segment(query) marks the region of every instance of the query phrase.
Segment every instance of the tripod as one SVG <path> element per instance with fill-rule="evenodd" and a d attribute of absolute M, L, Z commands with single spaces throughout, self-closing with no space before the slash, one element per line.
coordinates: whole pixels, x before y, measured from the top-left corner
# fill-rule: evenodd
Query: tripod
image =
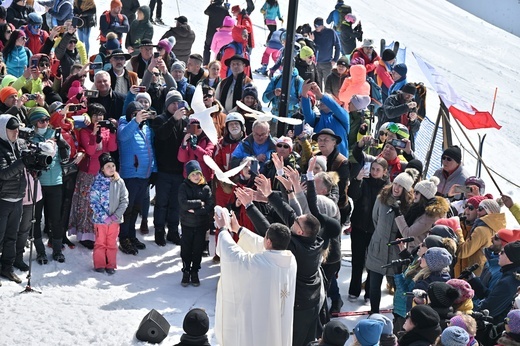
<path fill-rule="evenodd" d="M 41 172 L 39 171 L 30 171 L 29 173 L 33 178 L 32 204 L 31 209 L 31 228 L 29 234 L 30 249 L 29 252 L 29 268 L 27 276 L 28 281 L 26 286 L 24 290 L 20 292 L 20 294 L 25 293 L 37 293 L 41 294 L 43 292 L 33 289 L 31 286 L 32 261 L 33 248 L 34 240 L 34 226 L 36 221 L 35 216 L 35 208 L 37 197 L 37 190 L 39 179 Z M 31 194 L 30 183 L 31 182 L 27 181 L 28 187 L 28 193 Z"/>

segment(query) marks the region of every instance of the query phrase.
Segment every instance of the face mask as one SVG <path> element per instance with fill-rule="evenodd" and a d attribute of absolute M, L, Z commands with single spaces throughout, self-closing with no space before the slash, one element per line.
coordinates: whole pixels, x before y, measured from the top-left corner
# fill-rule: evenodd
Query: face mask
<path fill-rule="evenodd" d="M 234 134 L 234 136 L 239 134 L 241 133 L 241 129 L 239 128 L 232 128 L 234 129 L 230 129 L 229 131 L 233 136 Z"/>
<path fill-rule="evenodd" d="M 42 135 L 44 135 L 46 133 L 47 129 L 48 128 L 37 128 L 35 129 L 37 134 Z"/>

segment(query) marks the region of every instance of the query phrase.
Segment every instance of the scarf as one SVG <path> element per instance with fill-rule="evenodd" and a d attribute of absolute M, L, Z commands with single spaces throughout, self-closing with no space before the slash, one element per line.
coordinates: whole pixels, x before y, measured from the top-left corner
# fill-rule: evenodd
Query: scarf
<path fill-rule="evenodd" d="M 233 91 L 233 97 L 232 108 L 236 107 L 236 101 L 242 99 L 242 87 L 243 81 L 246 75 L 242 72 L 237 76 L 235 85 Z M 222 80 L 222 88 L 219 101 L 222 105 L 226 105 L 226 99 L 230 88 L 234 80 L 232 76 Z"/>
<path fill-rule="evenodd" d="M 419 217 L 425 213 L 425 208 L 422 204 L 414 203 L 413 203 L 408 211 L 405 216 L 405 220 L 408 226 L 411 226 L 416 220 Z"/>
<path fill-rule="evenodd" d="M 398 156 L 395 156 L 397 157 L 390 161 L 388 159 L 387 162 L 390 168 L 389 177 L 390 177 L 390 181 L 393 182 L 393 181 L 397 175 L 403 172 L 401 164 L 401 162 Z M 381 153 L 378 157 L 382 157 Z"/>

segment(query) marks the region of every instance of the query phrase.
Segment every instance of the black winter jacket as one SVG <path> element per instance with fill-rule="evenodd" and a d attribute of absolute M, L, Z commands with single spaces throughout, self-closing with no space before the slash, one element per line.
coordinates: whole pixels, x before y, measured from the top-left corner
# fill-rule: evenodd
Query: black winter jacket
<path fill-rule="evenodd" d="M 160 39 L 166 39 L 172 36 L 176 39 L 176 43 L 172 50 L 178 60 L 184 61 L 186 64 L 191 53 L 192 46 L 195 40 L 195 33 L 188 24 L 183 24 L 178 26 L 170 28 Z"/>
<path fill-rule="evenodd" d="M 174 174 L 183 174 L 183 170 L 184 164 L 177 159 L 177 154 L 181 145 L 184 135 L 184 129 L 188 123 L 186 119 L 177 120 L 165 109 L 163 114 L 154 119 L 151 126 L 155 133 L 154 142 L 155 152 L 158 171 L 159 172 Z"/>
<path fill-rule="evenodd" d="M 348 196 L 353 200 L 355 207 L 351 216 L 351 223 L 353 228 L 360 229 L 367 233 L 374 233 L 375 227 L 372 218 L 372 211 L 377 197 L 381 190 L 388 182 L 387 180 L 375 179 L 370 176 L 361 180 L 353 179 L 349 185 Z"/>
<path fill-rule="evenodd" d="M 16 143 L 12 144 L 1 135 L 0 136 L 0 199 L 21 199 L 24 197 L 26 188 L 26 180 L 24 172 L 25 167 L 21 159 L 21 150 L 25 145 L 23 140 L 18 140 Z M 6 133 L 5 124 L 2 124 L 3 128 L 1 131 L 5 134 Z"/>
<path fill-rule="evenodd" d="M 321 278 L 318 272 L 320 266 L 322 254 L 322 249 L 324 241 L 321 237 L 311 238 L 292 234 L 290 243 L 287 249 L 291 251 L 295 257 L 297 262 L 296 286 L 294 310 L 304 310 L 312 308 L 318 305 L 320 300 Z M 287 226 L 292 226 L 296 217 L 294 212 L 290 206 L 284 202 L 279 194 L 273 193 L 268 197 L 268 201 L 276 211 Z M 255 226 L 255 228 L 259 235 L 264 236 L 270 224 L 267 220 L 260 212 L 257 207 L 253 205 L 247 208 L 247 214 Z"/>
<path fill-rule="evenodd" d="M 207 184 L 203 184 L 199 185 L 195 184 L 186 178 L 179 188 L 178 198 L 180 209 L 180 217 L 181 225 L 183 226 L 200 228 L 200 231 L 206 231 L 209 227 L 213 218 L 214 202 L 210 186 Z M 192 209 L 194 213 L 187 211 Z M 202 204 L 204 201 L 204 207 Z"/>
<path fill-rule="evenodd" d="M 22 26 L 27 24 L 28 20 L 28 14 L 34 12 L 33 6 L 19 6 L 15 0 L 11 4 L 7 9 L 6 21 L 14 25 L 16 29 L 20 28 Z"/>
<path fill-rule="evenodd" d="M 310 80 L 312 82 L 318 82 L 318 73 L 316 65 L 314 62 L 309 65 L 308 63 L 303 60 L 298 56 L 296 56 L 295 61 L 295 65 L 294 65 L 298 71 L 300 77 L 302 77 L 306 82 L 306 80 Z"/>
<path fill-rule="evenodd" d="M 222 26 L 223 21 L 225 17 L 230 15 L 228 10 L 224 6 L 223 4 L 219 3 L 213 3 L 208 6 L 204 12 L 205 15 L 209 16 L 206 34 L 206 41 L 210 44 L 215 33 L 217 29 Z"/>

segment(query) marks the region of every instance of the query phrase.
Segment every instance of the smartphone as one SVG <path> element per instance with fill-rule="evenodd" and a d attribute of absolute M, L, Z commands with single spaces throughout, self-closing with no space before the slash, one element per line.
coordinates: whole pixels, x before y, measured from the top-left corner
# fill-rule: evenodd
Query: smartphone
<path fill-rule="evenodd" d="M 406 142 L 403 141 L 398 139 L 393 139 L 391 142 L 392 146 L 393 146 L 400 149 L 404 149 L 406 146 Z"/>
<path fill-rule="evenodd" d="M 157 116 L 157 112 L 155 111 L 148 111 L 148 119 L 155 119 Z"/>
<path fill-rule="evenodd" d="M 69 111 L 73 111 L 74 112 L 82 109 L 83 106 L 80 104 L 73 104 L 69 105 Z"/>
<path fill-rule="evenodd" d="M 56 140 L 59 140 L 61 135 L 61 128 L 57 128 L 56 127 L 54 136 Z"/>
<path fill-rule="evenodd" d="M 154 52 L 153 58 L 154 57 L 155 58 L 159 58 L 160 56 L 160 52 Z"/>
<path fill-rule="evenodd" d="M 36 100 L 38 95 L 36 94 L 28 94 L 26 95 L 28 100 Z"/>
<path fill-rule="evenodd" d="M 191 109 L 187 102 L 183 100 L 178 103 L 178 109 L 183 108 L 185 108 L 187 111 L 191 111 Z"/>
<path fill-rule="evenodd" d="M 137 86 L 137 88 L 138 92 L 142 93 L 146 92 L 147 88 L 146 86 Z"/>
<path fill-rule="evenodd" d="M 73 16 L 71 25 L 74 27 L 78 27 L 78 26 L 80 19 L 79 17 L 74 17 Z"/>
<path fill-rule="evenodd" d="M 461 193 L 468 194 L 466 193 L 471 193 L 473 192 L 470 186 L 457 186 L 456 188 L 455 186 L 455 191 Z"/>
<path fill-rule="evenodd" d="M 96 63 L 90 63 L 89 69 L 91 70 L 102 69 L 103 67 L 103 63 L 99 62 L 94 62 Z"/>
<path fill-rule="evenodd" d="M 363 167 L 364 172 L 365 172 L 364 176 L 367 177 L 369 177 L 370 173 L 371 166 L 371 162 L 365 162 L 364 166 Z"/>
<path fill-rule="evenodd" d="M 253 160 L 251 161 L 250 170 L 250 174 L 254 176 L 258 176 L 259 174 L 259 164 L 258 160 Z"/>
<path fill-rule="evenodd" d="M 304 174 L 301 174 L 300 177 L 300 182 L 302 183 L 306 183 L 307 181 L 307 176 L 304 172 Z"/>
<path fill-rule="evenodd" d="M 31 62 L 31 68 L 37 68 L 38 66 L 38 59 L 32 59 Z"/>
<path fill-rule="evenodd" d="M 84 90 L 83 92 L 85 97 L 88 98 L 97 98 L 99 95 L 99 91 L 97 90 Z"/>

